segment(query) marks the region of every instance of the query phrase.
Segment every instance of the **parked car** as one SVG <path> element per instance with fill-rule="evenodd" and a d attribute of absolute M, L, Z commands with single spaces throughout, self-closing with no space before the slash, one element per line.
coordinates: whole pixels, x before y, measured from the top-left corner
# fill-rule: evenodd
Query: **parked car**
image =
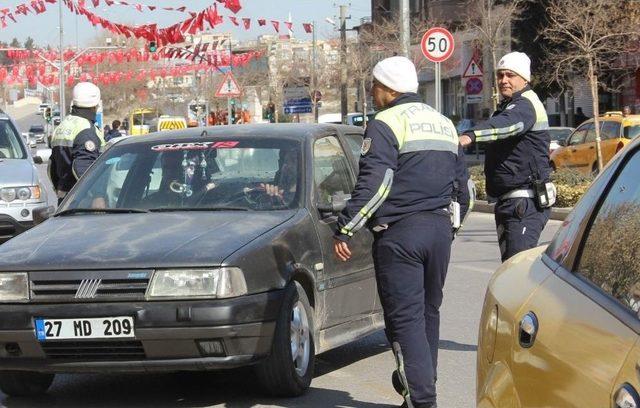
<path fill-rule="evenodd" d="M 565 146 L 568 138 L 575 129 L 570 127 L 553 127 L 553 126 L 548 129 L 550 136 L 550 151 L 551 153 L 561 147 Z"/>
<path fill-rule="evenodd" d="M 595 141 L 596 134 L 593 117 L 580 125 L 570 136 L 567 140 L 567 145 L 557 149 L 551 155 L 551 164 L 554 169 L 566 167 L 573 168 L 585 174 L 594 173 L 598 171 Z M 631 115 L 623 116 L 621 112 L 608 112 L 599 118 L 603 164 L 607 163 L 612 157 L 634 138 L 640 134 L 640 115 Z"/>
<path fill-rule="evenodd" d="M 11 118 L 0 110 L 0 244 L 3 243 L 33 226 L 34 218 L 34 211 L 45 208 L 47 203 L 45 190 L 40 182 L 37 170 L 30 152 Z"/>
<path fill-rule="evenodd" d="M 319 114 L 318 123 L 342 124 L 342 117 L 340 113 L 329 113 L 320 115 Z M 347 113 L 347 125 L 360 126 L 364 126 L 364 114 L 356 112 L 354 113 Z M 367 114 L 367 121 L 372 120 L 375 116 L 375 112 L 371 112 Z"/>
<path fill-rule="evenodd" d="M 35 113 L 38 115 L 43 115 L 46 109 L 51 107 L 51 104 L 49 103 L 41 103 L 38 107 L 37 111 Z"/>
<path fill-rule="evenodd" d="M 640 407 L 638 365 L 640 358 L 640 258 L 637 251 L 640 235 L 640 140 L 635 138 L 607 166 L 565 220 L 551 243 L 519 254 L 505 262 L 492 276 L 485 297 L 479 330 L 477 361 L 477 408 L 513 407 Z"/>
<path fill-rule="evenodd" d="M 81 178 L 52 217 L 31 231 L 0 247 L 0 350 L 0 390 L 8 395 L 27 395 L 45 392 L 58 372 L 129 372 L 207 370 L 253 365 L 264 388 L 276 395 L 293 396 L 302 394 L 310 385 L 316 354 L 365 336 L 383 327 L 383 316 L 377 295 L 370 247 L 373 235 L 363 230 L 349 241 L 355 257 L 346 264 L 333 257 L 333 232 L 337 217 L 355 183 L 363 129 L 337 125 L 274 124 L 190 129 L 126 138 L 111 145 Z"/>
<path fill-rule="evenodd" d="M 43 125 L 31 125 L 28 132 L 31 138 L 33 138 L 36 142 L 37 143 L 44 143 L 45 141 L 45 129 Z"/>

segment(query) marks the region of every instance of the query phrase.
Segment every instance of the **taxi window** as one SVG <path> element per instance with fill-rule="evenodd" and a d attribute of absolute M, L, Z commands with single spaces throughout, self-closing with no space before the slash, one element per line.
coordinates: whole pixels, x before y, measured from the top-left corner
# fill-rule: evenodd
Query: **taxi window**
<path fill-rule="evenodd" d="M 640 125 L 630 125 L 624 127 L 624 137 L 628 139 L 632 139 L 640 135 Z"/>
<path fill-rule="evenodd" d="M 640 153 L 636 152 L 629 160 L 609 190 L 583 240 L 583 246 L 574 272 L 590 281 L 638 316 L 640 312 L 640 248 L 637 243 L 640 235 L 640 185 L 636 176 L 640 171 Z"/>
<path fill-rule="evenodd" d="M 602 125 L 601 132 L 601 139 L 604 140 L 611 139 L 615 139 L 620 137 L 620 133 L 621 125 L 619 122 L 609 121 L 604 121 Z"/>
<path fill-rule="evenodd" d="M 349 166 L 347 158 L 337 138 L 333 136 L 329 136 L 317 140 L 314 144 L 314 157 L 313 162 L 314 180 L 319 200 L 319 203 L 328 204 L 331 202 L 331 197 L 336 194 L 349 194 L 353 188 L 354 184 L 349 170 Z"/>
<path fill-rule="evenodd" d="M 589 123 L 587 131 L 585 138 L 584 143 L 591 143 L 595 142 L 596 136 L 595 127 L 593 123 Z"/>
<path fill-rule="evenodd" d="M 575 145 L 583 143 L 585 139 L 585 137 L 590 126 L 592 127 L 594 125 L 590 124 L 585 124 L 581 126 L 570 136 L 569 140 L 568 145 Z"/>

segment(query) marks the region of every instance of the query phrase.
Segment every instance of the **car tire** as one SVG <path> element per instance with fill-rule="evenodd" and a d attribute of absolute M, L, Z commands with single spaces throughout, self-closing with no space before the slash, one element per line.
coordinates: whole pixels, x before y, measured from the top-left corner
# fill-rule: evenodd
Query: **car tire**
<path fill-rule="evenodd" d="M 265 391 L 271 395 L 281 397 L 293 397 L 300 396 L 308 390 L 313 376 L 315 359 L 315 347 L 313 335 L 313 310 L 310 305 L 307 295 L 301 285 L 294 281 L 287 285 L 282 307 L 276 323 L 276 327 L 270 355 L 256 367 L 256 373 Z M 295 352 L 297 358 L 293 357 Z"/>
<path fill-rule="evenodd" d="M 9 396 L 34 396 L 46 393 L 55 378 L 55 374 L 23 371 L 0 371 L 0 390 L 5 394 Z"/>

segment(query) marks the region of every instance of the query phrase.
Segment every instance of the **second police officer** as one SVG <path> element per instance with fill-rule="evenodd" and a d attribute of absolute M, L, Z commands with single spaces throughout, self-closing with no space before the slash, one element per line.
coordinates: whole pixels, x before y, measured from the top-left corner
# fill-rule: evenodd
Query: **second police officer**
<path fill-rule="evenodd" d="M 513 52 L 504 56 L 497 65 L 498 88 L 503 100 L 491 118 L 461 135 L 460 142 L 464 146 L 474 141 L 478 143 L 486 143 L 485 158 L 486 189 L 490 202 L 495 202 L 495 219 L 502 262 L 518 253 L 537 246 L 538 240 L 549 218 L 551 206 L 555 203 L 556 191 L 550 180 L 551 170 L 549 156 L 550 136 L 548 132 L 548 120 L 545 108 L 537 95 L 530 87 L 530 59 L 525 53 Z"/>
<path fill-rule="evenodd" d="M 51 140 L 51 147 L 52 151 L 49 168 L 49 174 L 60 203 L 76 182 L 99 156 L 101 147 L 104 143 L 102 132 L 96 125 L 96 114 L 101 98 L 100 89 L 94 84 L 87 82 L 80 82 L 73 88 L 73 99 L 71 111 L 55 130 Z"/>
<path fill-rule="evenodd" d="M 351 257 L 348 239 L 366 225 L 374 231 L 373 254 L 377 284 L 385 318 L 387 337 L 392 345 L 397 365 L 393 378 L 394 385 L 404 398 L 403 407 L 427 408 L 436 407 L 436 389 L 435 385 L 440 323 L 439 312 L 443 296 L 443 287 L 448 267 L 453 236 L 451 213 L 457 201 L 463 219 L 470 202 L 468 175 L 455 127 L 450 120 L 422 102 L 417 92 L 418 87 L 417 74 L 413 63 L 405 57 L 396 56 L 381 61 L 374 67 L 372 93 L 376 107 L 381 110 L 368 125 L 362 147 L 359 176 L 350 200 L 338 220 L 338 229 L 335 235 L 334 251 L 339 260 L 346 261 Z"/>

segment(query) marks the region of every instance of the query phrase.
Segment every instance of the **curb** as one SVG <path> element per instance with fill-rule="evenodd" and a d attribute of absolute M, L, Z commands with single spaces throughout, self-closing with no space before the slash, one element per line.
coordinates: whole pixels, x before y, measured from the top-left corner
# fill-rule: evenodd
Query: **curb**
<path fill-rule="evenodd" d="M 494 204 L 483 200 L 475 200 L 473 211 L 476 212 L 489 213 L 494 214 Z M 572 207 L 564 208 L 560 208 L 552 207 L 551 212 L 550 219 L 555 220 L 563 221 L 573 209 Z"/>

